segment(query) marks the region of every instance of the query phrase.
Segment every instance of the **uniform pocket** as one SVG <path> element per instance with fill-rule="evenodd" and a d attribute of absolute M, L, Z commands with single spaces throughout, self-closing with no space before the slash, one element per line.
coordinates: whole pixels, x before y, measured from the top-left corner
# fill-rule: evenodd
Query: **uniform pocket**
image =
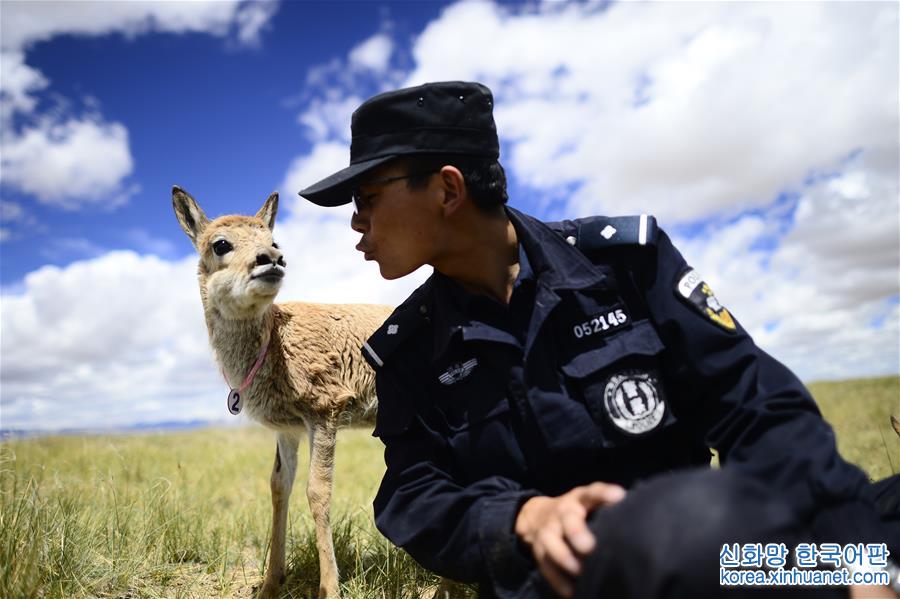
<path fill-rule="evenodd" d="M 577 379 L 584 379 L 616 362 L 634 356 L 656 356 L 664 347 L 653 326 L 646 320 L 634 324 L 632 328 L 606 340 L 603 346 L 578 354 L 562 367 L 562 371 L 569 377 Z"/>
<path fill-rule="evenodd" d="M 569 389 L 583 400 L 595 423 L 601 428 L 604 447 L 619 446 L 652 434 L 676 421 L 666 401 L 665 391 L 659 376 L 658 354 L 665 348 L 650 321 L 636 321 L 631 328 L 605 340 L 602 346 L 579 353 L 561 367 Z"/>

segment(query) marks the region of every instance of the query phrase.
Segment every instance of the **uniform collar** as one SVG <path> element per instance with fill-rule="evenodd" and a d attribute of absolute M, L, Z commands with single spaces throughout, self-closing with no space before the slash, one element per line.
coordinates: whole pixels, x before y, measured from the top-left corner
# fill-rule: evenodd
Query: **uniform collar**
<path fill-rule="evenodd" d="M 607 286 L 606 276 L 587 259 L 582 252 L 562 238 L 562 236 L 542 222 L 507 205 L 506 211 L 517 233 L 520 245 L 524 245 L 526 252 L 530 259 L 538 281 L 544 286 L 553 290 L 584 289 Z"/>
<path fill-rule="evenodd" d="M 506 307 L 485 295 L 469 292 L 453 279 L 436 271 L 432 274 L 434 299 L 432 315 L 434 326 L 434 356 L 439 359 L 446 351 L 454 335 L 462 334 L 464 339 L 474 338 L 510 344 L 518 346 L 519 342 L 510 334 L 485 322 L 496 322 L 496 318 L 503 318 Z M 524 250 L 520 244 L 519 251 L 520 271 L 514 283 L 514 293 L 524 285 L 534 284 L 534 274 Z"/>
<path fill-rule="evenodd" d="M 542 222 L 511 207 L 506 207 L 506 212 L 516 231 L 519 243 L 519 259 L 520 269 L 514 287 L 530 283 L 549 290 L 585 289 L 606 285 L 606 278 L 579 250 L 568 243 L 557 233 Z M 431 278 L 431 291 L 433 298 L 431 315 L 434 334 L 434 358 L 442 357 L 454 335 L 461 334 L 467 339 L 471 336 L 516 345 L 520 344 L 513 336 L 471 319 L 475 302 L 492 300 L 469 292 L 451 278 L 435 270 Z"/>

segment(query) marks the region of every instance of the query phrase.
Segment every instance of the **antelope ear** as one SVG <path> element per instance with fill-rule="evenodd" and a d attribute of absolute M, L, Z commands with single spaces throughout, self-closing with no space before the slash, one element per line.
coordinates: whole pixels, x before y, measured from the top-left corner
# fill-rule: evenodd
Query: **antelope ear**
<path fill-rule="evenodd" d="M 197 249 L 198 240 L 203 230 L 210 221 L 197 203 L 189 194 L 178 186 L 174 186 L 172 192 L 172 201 L 174 210 L 179 223 L 194 245 Z"/>
<path fill-rule="evenodd" d="M 278 192 L 272 192 L 255 216 L 263 220 L 271 231 L 274 229 L 275 219 L 277 214 L 278 204 Z"/>

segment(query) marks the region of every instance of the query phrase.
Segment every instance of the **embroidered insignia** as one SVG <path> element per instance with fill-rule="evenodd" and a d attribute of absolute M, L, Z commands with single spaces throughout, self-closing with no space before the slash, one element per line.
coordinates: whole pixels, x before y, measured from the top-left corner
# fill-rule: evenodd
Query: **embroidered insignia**
<path fill-rule="evenodd" d="M 386 335 L 394 335 L 398 333 L 399 326 L 396 324 L 390 324 L 387 329 Z"/>
<path fill-rule="evenodd" d="M 662 420 L 665 412 L 665 404 L 661 396 L 656 378 L 649 373 L 638 371 L 626 371 L 612 376 L 607 382 L 604 393 L 604 407 L 607 415 L 612 423 L 623 432 L 633 435 L 644 434 L 656 428 Z"/>
<path fill-rule="evenodd" d="M 677 293 L 703 315 L 722 328 L 729 332 L 736 332 L 736 325 L 729 311 L 719 303 L 710 287 L 706 284 L 695 270 L 689 268 L 679 279 L 677 285 Z"/>
<path fill-rule="evenodd" d="M 600 232 L 601 236 L 608 240 L 613 237 L 617 233 L 617 229 L 610 225 L 606 225 Z"/>
<path fill-rule="evenodd" d="M 477 358 L 473 358 L 465 362 L 455 364 L 449 367 L 447 371 L 442 374 L 438 377 L 440 382 L 445 385 L 453 385 L 466 378 L 471 374 L 474 368 L 478 364 Z"/>

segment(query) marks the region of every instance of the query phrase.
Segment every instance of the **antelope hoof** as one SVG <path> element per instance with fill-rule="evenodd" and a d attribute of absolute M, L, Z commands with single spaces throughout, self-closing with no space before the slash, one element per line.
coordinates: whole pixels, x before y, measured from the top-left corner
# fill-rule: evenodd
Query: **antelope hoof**
<path fill-rule="evenodd" d="M 340 599 L 340 593 L 339 588 L 337 584 L 321 584 L 319 591 L 319 599 Z"/>
<path fill-rule="evenodd" d="M 262 586 L 255 595 L 256 599 L 275 599 L 281 595 L 281 581 L 267 578 Z"/>

